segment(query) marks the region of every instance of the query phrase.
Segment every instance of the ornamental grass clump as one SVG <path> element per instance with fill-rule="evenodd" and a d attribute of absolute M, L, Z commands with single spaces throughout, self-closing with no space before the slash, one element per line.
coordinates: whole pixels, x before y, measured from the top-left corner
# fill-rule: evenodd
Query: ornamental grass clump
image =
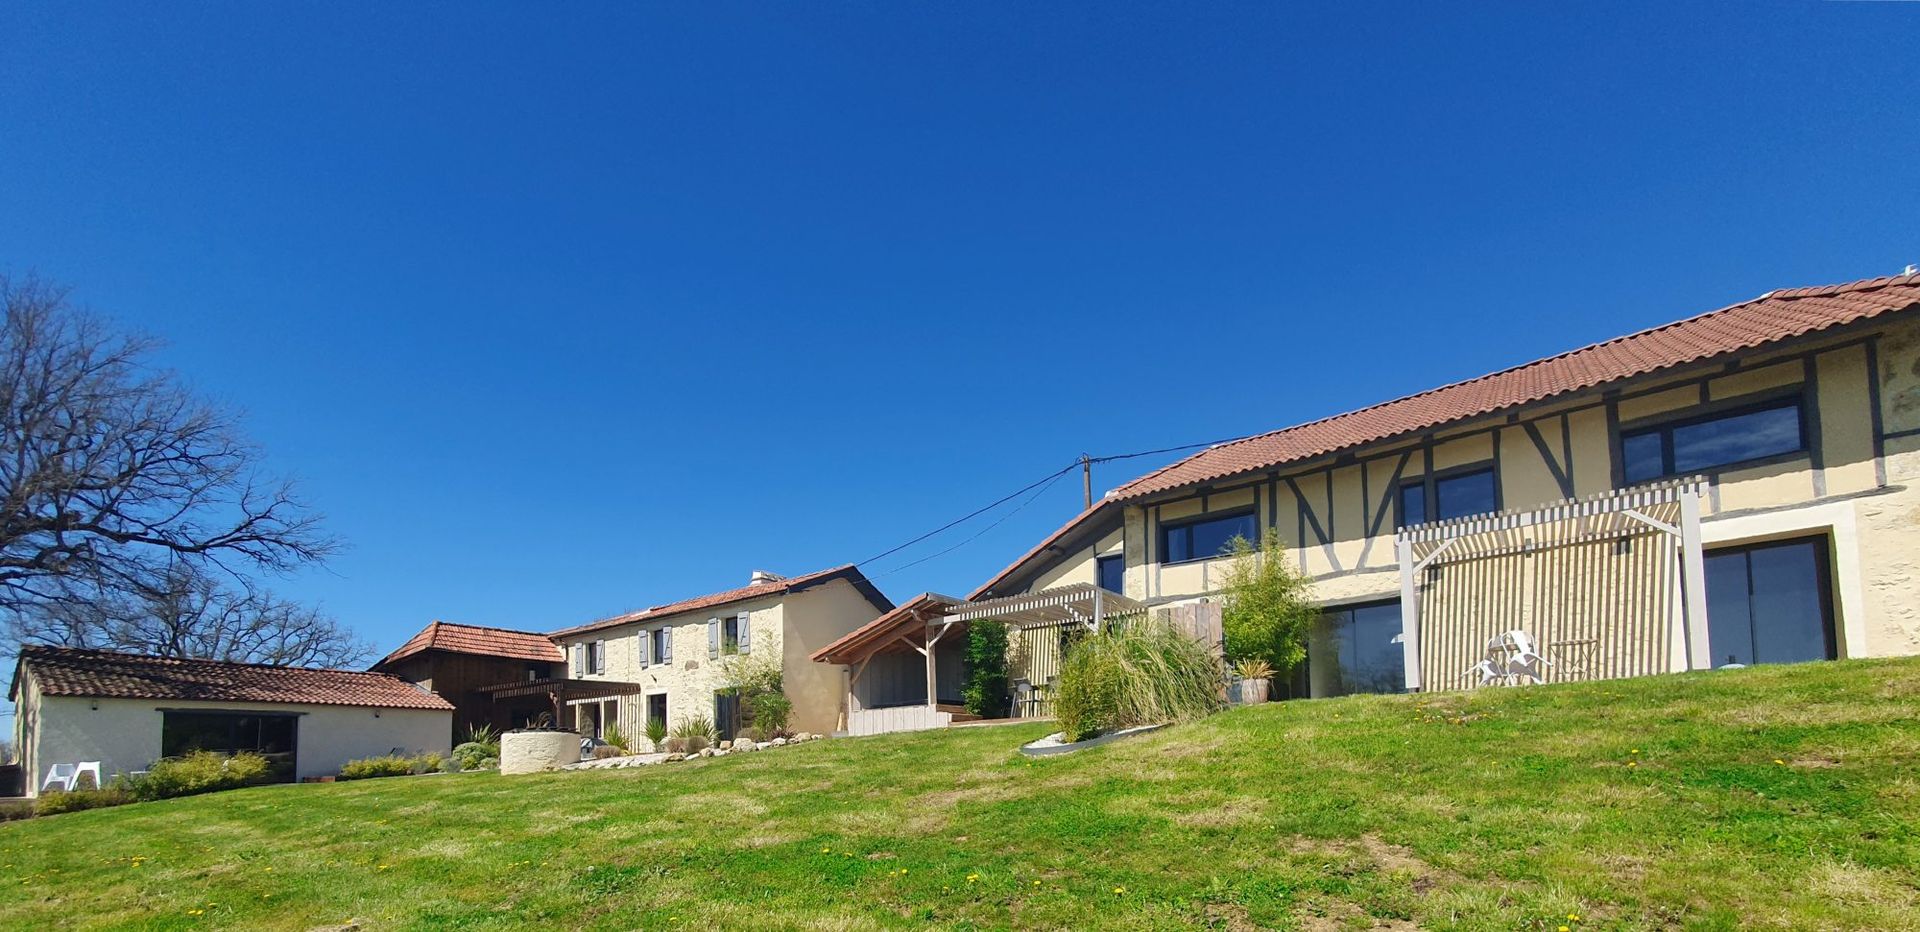
<path fill-rule="evenodd" d="M 1101 633 L 1083 638 L 1070 647 L 1059 674 L 1055 711 L 1067 741 L 1079 741 L 1124 728 L 1194 720 L 1223 708 L 1224 669 L 1210 649 L 1161 619 L 1139 618 L 1109 624 Z"/>

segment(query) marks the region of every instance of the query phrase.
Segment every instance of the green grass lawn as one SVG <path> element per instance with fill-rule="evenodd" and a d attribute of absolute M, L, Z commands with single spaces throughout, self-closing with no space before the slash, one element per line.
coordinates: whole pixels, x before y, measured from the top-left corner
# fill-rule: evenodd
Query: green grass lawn
<path fill-rule="evenodd" d="M 1544 929 L 1920 928 L 1920 660 L 1845 662 L 1540 688 L 1267 704 L 1056 759 L 1024 760 L 1015 746 L 1049 729 L 1023 725 L 844 740 L 654 768 L 512 777 L 478 774 L 261 788 L 0 825 L 0 923 L 9 928 L 304 928 L 356 919 L 368 929 L 509 928 L 539 924 L 581 929 L 842 928 L 1385 928 Z"/>

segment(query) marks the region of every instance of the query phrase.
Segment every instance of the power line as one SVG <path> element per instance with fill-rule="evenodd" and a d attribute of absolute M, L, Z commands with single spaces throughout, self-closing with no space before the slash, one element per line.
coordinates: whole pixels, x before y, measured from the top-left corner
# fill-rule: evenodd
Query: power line
<path fill-rule="evenodd" d="M 861 561 L 855 565 L 864 566 L 916 545 L 1001 506 L 1022 495 L 1035 490 L 1039 491 L 1008 513 L 972 536 L 942 551 L 885 571 L 881 575 L 889 574 L 952 552 L 969 543 L 1003 522 L 1035 500 L 1063 476 L 1084 464 L 1103 463 L 1214 446 L 1247 438 L 1242 436 L 1232 438 L 1096 457 L 1076 458 L 1072 463 L 990 503 L 912 539 Z"/>
<path fill-rule="evenodd" d="M 991 503 L 913 539 L 861 561 L 856 565 L 865 565 L 898 552 L 930 538 L 982 514 L 1067 473 L 1080 465 L 1078 460 Z"/>
<path fill-rule="evenodd" d="M 880 578 L 945 555 L 963 547 L 989 532 L 1035 501 L 1069 472 L 1070 468 L 1053 475 L 1046 483 L 1021 503 L 969 537 L 943 550 L 875 574 L 875 578 Z"/>

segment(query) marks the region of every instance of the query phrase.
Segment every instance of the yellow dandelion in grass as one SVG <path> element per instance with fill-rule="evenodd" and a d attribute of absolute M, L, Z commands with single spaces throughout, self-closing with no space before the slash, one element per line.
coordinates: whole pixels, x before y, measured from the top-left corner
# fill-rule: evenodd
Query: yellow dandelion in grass
<path fill-rule="evenodd" d="M 392 865 L 388 864 L 381 864 L 377 866 L 377 870 L 384 871 L 390 869 Z"/>
<path fill-rule="evenodd" d="M 1124 895 L 1127 889 L 1123 886 L 1117 886 L 1113 888 L 1113 893 L 1117 895 Z"/>
<path fill-rule="evenodd" d="M 1581 919 L 1577 914 L 1569 913 L 1567 919 L 1571 922 L 1577 922 Z"/>
<path fill-rule="evenodd" d="M 1637 761 L 1629 761 L 1626 766 L 1629 768 L 1637 768 Z"/>
<path fill-rule="evenodd" d="M 1557 932 L 1570 932 L 1569 926 L 1563 924 L 1557 927 Z"/>
<path fill-rule="evenodd" d="M 1033 886 L 1037 888 L 1042 886 L 1042 880 L 1034 880 L 1032 883 Z"/>
<path fill-rule="evenodd" d="M 1630 753 L 1636 755 L 1640 753 L 1639 749 L 1635 748 L 1630 750 Z"/>
<path fill-rule="evenodd" d="M 1785 765 L 1784 760 L 1780 759 L 1775 759 L 1774 762 L 1777 765 Z"/>
<path fill-rule="evenodd" d="M 980 875 L 977 873 L 971 873 L 967 875 L 966 880 L 969 883 L 975 883 L 980 879 Z"/>

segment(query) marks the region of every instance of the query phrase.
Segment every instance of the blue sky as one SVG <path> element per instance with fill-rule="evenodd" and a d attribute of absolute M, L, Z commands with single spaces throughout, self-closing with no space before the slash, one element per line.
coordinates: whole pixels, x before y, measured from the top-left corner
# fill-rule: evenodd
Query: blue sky
<path fill-rule="evenodd" d="M 247 414 L 249 430 L 353 547 L 326 567 L 276 585 L 321 603 L 386 649 L 432 618 L 543 629 L 742 583 L 752 568 L 799 573 L 881 552 L 1073 460 L 1267 430 L 1419 390 L 1782 288 L 1890 274 L 1920 259 L 1919 59 L 1893 52 L 1920 26 L 1920 5 L 1864 3 L 1624 6 L 884 4 L 601 6 L 213 4 L 119 7 L 8 3 L 0 15 L 0 267 L 68 282 L 85 304 L 169 341 L 164 361 Z M 959 542 L 984 521 L 870 567 L 889 595 L 968 590 L 1079 509 L 1075 475 L 966 546 L 906 570 L 880 573 Z M 1158 464 L 1142 459 L 1096 472 L 1102 490 Z"/>

